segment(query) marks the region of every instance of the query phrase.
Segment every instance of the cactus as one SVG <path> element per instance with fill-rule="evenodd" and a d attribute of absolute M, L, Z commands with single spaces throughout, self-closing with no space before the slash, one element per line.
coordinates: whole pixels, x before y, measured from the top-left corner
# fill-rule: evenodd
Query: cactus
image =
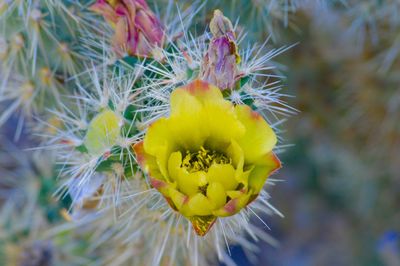
<path fill-rule="evenodd" d="M 389 264 L 399 258 L 396 240 L 398 189 L 400 95 L 398 91 L 399 25 L 397 1 L 309 0 L 193 1 L 98 0 L 78 1 L 33 0 L 25 1 L 0 0 L 0 132 L 0 168 L 0 265 L 194 265 L 235 264 L 231 247 L 237 245 L 254 265 L 291 263 L 320 264 Z M 289 215 L 284 222 L 275 218 L 284 215 L 271 204 L 271 188 L 281 180 L 272 175 L 280 166 L 286 181 L 274 191 L 274 202 Z M 334 241 L 323 237 L 334 229 Z M 278 246 L 281 241 L 284 248 L 271 251 L 269 245 Z M 298 259 L 299 245 L 307 254 Z M 17 144 L 9 144 L 8 140 L 13 134 Z M 334 255 L 318 249 L 333 250 Z M 268 232 L 262 229 L 270 225 L 272 230 Z M 29 142 L 30 151 L 24 149 Z"/>

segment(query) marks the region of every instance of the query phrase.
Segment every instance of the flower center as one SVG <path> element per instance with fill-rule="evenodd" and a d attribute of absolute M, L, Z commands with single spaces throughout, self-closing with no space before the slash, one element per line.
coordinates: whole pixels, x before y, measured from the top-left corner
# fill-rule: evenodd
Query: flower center
<path fill-rule="evenodd" d="M 193 153 L 187 150 L 185 156 L 182 162 L 182 166 L 186 168 L 188 172 L 192 173 L 200 171 L 204 171 L 207 172 L 209 168 L 213 163 L 222 164 L 231 164 L 232 160 L 225 155 L 216 151 L 207 150 L 202 146 L 199 151 Z"/>

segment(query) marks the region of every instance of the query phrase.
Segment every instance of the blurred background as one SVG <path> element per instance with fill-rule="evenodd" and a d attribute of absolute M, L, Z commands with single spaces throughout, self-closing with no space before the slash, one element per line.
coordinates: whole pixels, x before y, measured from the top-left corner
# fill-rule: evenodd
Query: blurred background
<path fill-rule="evenodd" d="M 207 25 L 215 8 L 219 8 L 234 22 L 238 20 L 238 29 L 248 32 L 243 42 L 262 42 L 269 37 L 269 47 L 296 44 L 293 48 L 275 58 L 273 64 L 279 67 L 281 74 L 285 76 L 283 93 L 294 96 L 286 99 L 289 104 L 298 110 L 297 114 L 288 118 L 283 127 L 283 144 L 290 144 L 280 156 L 284 166 L 275 177 L 283 180 L 269 190 L 272 196 L 272 202 L 286 217 L 273 216 L 263 217 L 271 229 L 264 228 L 280 243 L 276 248 L 268 244 L 259 243 L 261 251 L 255 261 L 247 260 L 239 248 L 232 247 L 233 256 L 239 265 L 400 265 L 400 45 L 400 2 L 396 0 L 334 1 L 312 0 L 221 0 L 208 2 L 200 12 L 197 26 Z M 0 176 L 14 182 L 1 185 L 2 206 L 8 206 L 11 191 L 26 195 L 23 189 L 35 194 L 38 201 L 27 203 L 20 197 L 14 202 L 19 210 L 28 210 L 25 215 L 51 223 L 57 221 L 60 205 L 51 199 L 51 194 L 43 190 L 54 176 L 51 169 L 43 169 L 42 164 L 20 149 L 30 146 L 30 136 L 23 135 L 17 143 L 13 142 L 17 120 L 10 119 L 0 130 L 1 149 Z M 33 235 L 25 233 L 28 225 L 19 225 L 13 238 L 14 244 L 3 249 L 8 255 Z M 0 218 L 15 226 L 20 219 L 3 207 Z M 29 185 L 18 179 L 24 172 L 35 177 L 36 186 Z M 52 248 L 45 243 L 40 243 L 40 253 Z M 23 264 L 28 265 L 48 265 L 43 261 L 38 264 Z"/>

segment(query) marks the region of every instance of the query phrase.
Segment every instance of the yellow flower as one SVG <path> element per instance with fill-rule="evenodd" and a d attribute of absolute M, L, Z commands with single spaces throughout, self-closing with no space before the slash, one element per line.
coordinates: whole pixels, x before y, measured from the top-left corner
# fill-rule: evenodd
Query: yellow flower
<path fill-rule="evenodd" d="M 197 234 L 201 236 L 205 235 L 218 217 L 224 217 L 233 215 L 245 207 L 258 196 L 268 176 L 280 167 L 280 161 L 272 151 L 276 143 L 276 136 L 271 128 L 261 116 L 246 105 L 235 105 L 224 99 L 219 88 L 198 80 L 186 86 L 175 90 L 171 95 L 171 117 L 159 119 L 150 126 L 143 141 L 134 146 L 138 161 L 144 171 L 148 174 L 152 186 L 161 192 L 173 209 L 179 212 L 190 220 Z"/>

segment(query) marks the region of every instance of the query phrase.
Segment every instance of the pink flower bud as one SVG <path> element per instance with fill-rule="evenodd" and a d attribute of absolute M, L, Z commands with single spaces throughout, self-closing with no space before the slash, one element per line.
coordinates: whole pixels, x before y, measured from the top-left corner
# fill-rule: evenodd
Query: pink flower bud
<path fill-rule="evenodd" d="M 97 2 L 91 6 L 92 10 L 102 15 L 115 29 L 115 34 L 113 38 L 113 45 L 114 49 L 119 56 L 126 54 L 144 57 L 151 57 L 153 49 L 157 47 L 162 47 L 164 43 L 164 33 L 162 24 L 156 16 L 150 9 L 145 0 L 97 0 Z"/>
<path fill-rule="evenodd" d="M 222 90 L 229 89 L 233 89 L 238 75 L 238 68 L 237 64 L 240 62 L 240 58 L 237 52 L 237 48 L 235 34 L 231 22 L 225 17 L 223 15 L 221 11 L 215 9 L 214 15 L 210 23 L 210 30 L 213 35 L 207 52 L 203 59 L 200 74 L 200 78 L 218 87 Z"/>

